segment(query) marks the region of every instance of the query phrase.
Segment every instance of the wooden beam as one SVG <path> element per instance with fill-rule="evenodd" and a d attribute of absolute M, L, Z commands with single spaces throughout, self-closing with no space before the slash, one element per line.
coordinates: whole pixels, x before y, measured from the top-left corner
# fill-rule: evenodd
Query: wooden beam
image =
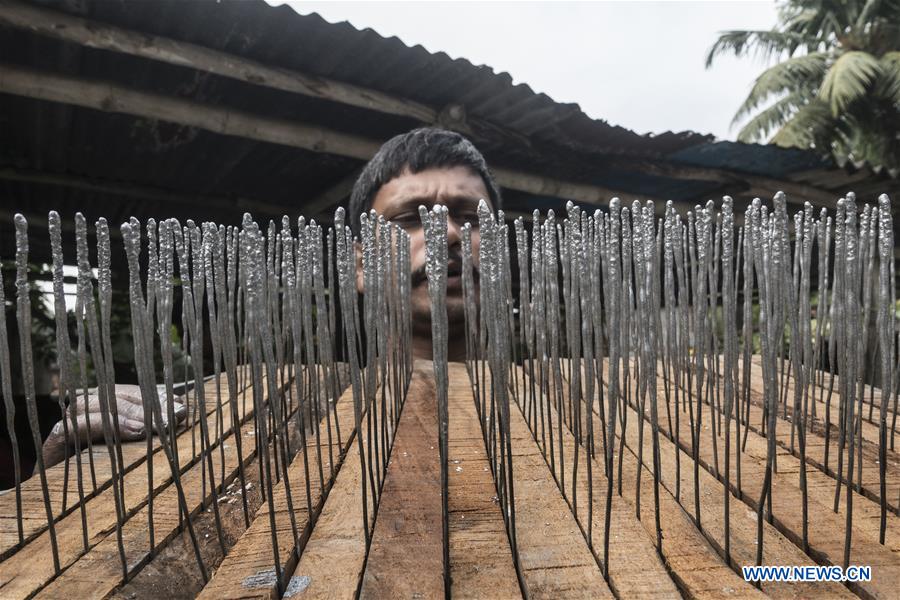
<path fill-rule="evenodd" d="M 242 111 L 206 105 L 198 102 L 133 90 L 110 82 L 88 81 L 66 76 L 35 71 L 7 65 L 0 65 L 0 92 L 38 99 L 80 106 L 106 112 L 125 114 L 186 125 L 223 135 L 238 137 L 364 160 L 371 158 L 380 146 L 381 142 L 321 127 L 286 120 L 263 117 Z M 498 184 L 504 187 L 538 195 L 550 196 L 586 203 L 604 203 L 614 196 L 630 202 L 637 194 L 592 185 L 563 181 L 502 168 L 493 170 Z"/>
<path fill-rule="evenodd" d="M 620 197 L 623 202 L 630 202 L 635 198 L 660 202 L 660 200 L 643 196 L 630 192 L 592 185 L 562 181 L 502 168 L 491 168 L 498 185 L 538 195 L 565 199 L 583 203 L 598 205 L 605 205 L 612 197 Z"/>
<path fill-rule="evenodd" d="M 251 84 L 415 119 L 427 123 L 438 122 L 439 111 L 421 104 L 361 87 L 324 78 L 316 77 L 281 68 L 272 67 L 259 62 L 194 44 L 130 30 L 29 5 L 13 0 L 0 0 L 0 23 L 64 41 L 98 49 L 126 54 L 210 73 Z"/>
<path fill-rule="evenodd" d="M 868 179 L 874 179 L 879 177 L 868 168 L 862 168 L 852 173 L 848 171 L 847 167 L 839 167 L 831 170 L 815 169 L 797 172 L 789 174 L 788 178 L 792 181 L 799 183 L 813 183 L 818 187 L 829 189 L 835 186 L 841 186 L 848 187 Z"/>
<path fill-rule="evenodd" d="M 293 207 L 239 197 L 231 199 L 227 197 L 191 195 L 163 189 L 70 175 L 65 175 L 7 167 L 0 169 L 0 180 L 23 182 L 63 187 L 84 191 L 116 195 L 159 202 L 206 206 L 229 211 L 247 211 L 270 215 L 279 215 L 289 212 L 294 212 Z"/>
<path fill-rule="evenodd" d="M 476 598 L 485 596 L 485 590 L 491 590 L 492 597 L 513 599 L 523 597 L 515 570 L 510 544 L 500 506 L 492 500 L 497 491 L 490 469 L 491 462 L 487 454 L 472 387 L 465 366 L 461 363 L 448 363 L 448 395 L 449 413 L 454 416 L 448 422 L 448 460 L 455 467 L 449 470 L 447 491 L 448 503 L 451 597 L 460 598 Z"/>
<path fill-rule="evenodd" d="M 450 598 L 450 590 L 445 590 L 443 554 L 441 463 L 439 453 L 433 450 L 439 435 L 436 390 L 433 369 L 423 368 L 423 362 L 416 362 L 422 376 L 421 384 L 407 394 L 399 420 L 377 507 L 377 518 L 372 529 L 365 567 L 358 594 L 361 600 L 384 598 Z"/>
<path fill-rule="evenodd" d="M 610 164 L 615 168 L 682 180 L 696 180 L 716 182 L 727 184 L 745 184 L 751 188 L 752 193 L 763 198 L 771 198 L 778 191 L 783 191 L 787 196 L 789 203 L 802 205 L 806 200 L 818 206 L 834 207 L 839 194 L 809 184 L 722 169 L 659 162 L 639 161 L 633 162 L 618 160 Z M 732 195 L 737 194 L 737 189 Z"/>
<path fill-rule="evenodd" d="M 303 215 L 320 220 L 320 217 L 325 217 L 330 223 L 333 219 L 333 214 L 328 214 L 328 210 L 332 210 L 346 198 L 351 194 L 354 185 L 362 170 L 362 167 L 355 169 L 336 183 L 309 201 L 302 204 Z"/>
<path fill-rule="evenodd" d="M 48 231 L 49 223 L 48 215 L 42 215 L 37 213 L 31 212 L 26 209 L 18 210 L 13 209 L 13 211 L 0 211 L 0 223 L 6 223 L 12 225 L 16 222 L 14 216 L 17 213 L 22 214 L 26 219 L 30 232 L 34 228 L 38 228 L 42 232 Z M 75 223 L 74 218 L 61 218 L 61 231 L 67 233 L 75 233 Z M 117 240 L 121 240 L 122 236 L 119 227 L 119 223 L 108 223 L 110 239 Z M 95 235 L 92 222 L 88 227 L 90 236 Z M 32 236 L 29 236 L 29 241 L 33 245 L 35 240 Z"/>
<path fill-rule="evenodd" d="M 196 102 L 148 92 L 141 92 L 108 82 L 92 81 L 9 66 L 0 66 L 0 91 L 26 97 L 80 106 L 106 112 L 128 114 L 149 119 L 162 120 L 194 127 L 215 133 L 362 159 L 370 158 L 379 147 L 379 143 L 348 134 L 285 120 L 259 117 L 246 112 L 207 105 Z"/>

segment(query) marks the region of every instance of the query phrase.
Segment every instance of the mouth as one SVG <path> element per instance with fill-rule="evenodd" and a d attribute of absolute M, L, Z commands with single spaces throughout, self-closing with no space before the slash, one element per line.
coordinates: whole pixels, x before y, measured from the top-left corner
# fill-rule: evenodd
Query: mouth
<path fill-rule="evenodd" d="M 448 291 L 455 292 L 462 289 L 463 271 L 461 261 L 449 260 L 447 267 L 447 277 L 446 281 Z M 427 284 L 427 278 L 424 267 L 413 273 L 412 282 L 414 287 Z M 472 275 L 474 284 L 478 282 L 478 273 L 477 269 L 473 269 Z"/>
<path fill-rule="evenodd" d="M 447 287 L 448 291 L 461 289 L 462 285 L 462 269 L 461 264 L 454 262 L 449 262 L 447 269 Z"/>

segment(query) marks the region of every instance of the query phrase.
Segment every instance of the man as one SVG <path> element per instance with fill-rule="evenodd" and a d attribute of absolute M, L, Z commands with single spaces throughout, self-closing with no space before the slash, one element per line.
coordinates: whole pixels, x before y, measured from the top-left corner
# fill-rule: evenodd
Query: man
<path fill-rule="evenodd" d="M 412 353 L 415 358 L 432 359 L 430 306 L 425 269 L 425 240 L 418 210 L 420 205 L 430 208 L 438 203 L 448 207 L 448 271 L 446 303 L 449 329 L 448 358 L 453 361 L 465 358 L 464 305 L 462 293 L 462 269 L 461 228 L 468 221 L 472 226 L 471 240 L 477 281 L 479 239 L 477 209 L 480 199 L 486 200 L 492 210 L 499 209 L 501 201 L 499 190 L 482 156 L 472 143 L 458 133 L 432 128 L 421 128 L 396 136 L 385 143 L 365 167 L 354 186 L 349 205 L 349 212 L 354 231 L 358 232 L 359 215 L 372 209 L 405 230 L 410 236 L 410 255 L 412 271 Z M 360 293 L 364 293 L 360 269 L 357 284 Z"/>
<path fill-rule="evenodd" d="M 448 360 L 461 360 L 465 357 L 464 304 L 462 293 L 461 227 L 467 222 L 472 224 L 471 236 L 474 268 L 477 274 L 479 241 L 477 209 L 480 200 L 485 199 L 493 210 L 500 208 L 500 193 L 483 157 L 473 144 L 460 134 L 435 128 L 420 128 L 394 137 L 385 143 L 365 167 L 354 186 L 349 205 L 352 227 L 359 232 L 359 215 L 372 209 L 405 230 L 410 236 L 410 256 L 412 271 L 411 305 L 413 322 L 411 350 L 414 358 L 432 358 L 430 301 L 425 273 L 425 241 L 418 210 L 421 204 L 429 208 L 439 203 L 448 207 L 448 253 L 447 306 L 449 335 Z M 128 441 L 145 436 L 140 390 L 135 386 L 116 385 L 116 396 L 122 439 Z M 79 439 L 86 443 L 88 420 L 95 443 L 103 440 L 99 401 L 92 395 L 86 412 L 79 401 L 77 418 Z M 66 447 L 63 425 L 60 421 L 54 427 L 44 444 L 44 461 L 48 466 L 64 459 Z M 180 422 L 185 416 L 184 407 L 176 403 L 176 416 Z M 360 269 L 357 285 L 360 292 L 364 293 Z"/>

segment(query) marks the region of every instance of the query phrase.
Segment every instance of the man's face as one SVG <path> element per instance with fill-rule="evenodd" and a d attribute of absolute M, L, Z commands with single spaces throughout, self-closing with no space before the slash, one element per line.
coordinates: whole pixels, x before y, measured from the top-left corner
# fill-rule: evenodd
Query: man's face
<path fill-rule="evenodd" d="M 461 324 L 464 320 L 464 304 L 462 292 L 462 270 L 461 228 L 467 222 L 472 224 L 471 239 L 476 286 L 479 260 L 480 235 L 478 230 L 477 207 L 481 198 L 490 203 L 488 192 L 481 177 L 468 167 L 430 168 L 415 174 L 407 171 L 383 185 L 374 198 L 372 209 L 405 230 L 410 235 L 410 257 L 413 276 L 411 298 L 414 327 L 427 327 L 430 335 L 430 301 L 424 272 L 426 259 L 424 234 L 418 210 L 420 204 L 429 208 L 440 203 L 448 208 L 448 229 L 447 233 L 448 251 L 447 310 L 449 324 Z"/>

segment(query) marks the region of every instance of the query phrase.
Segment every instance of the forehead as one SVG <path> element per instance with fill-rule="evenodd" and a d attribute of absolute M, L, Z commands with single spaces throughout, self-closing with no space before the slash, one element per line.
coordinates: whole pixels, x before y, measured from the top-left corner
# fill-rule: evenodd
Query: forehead
<path fill-rule="evenodd" d="M 414 174 L 407 170 L 385 184 L 380 188 L 373 201 L 372 209 L 389 217 L 397 210 L 416 208 L 420 205 L 431 206 L 435 204 L 444 204 L 451 208 L 471 204 L 476 205 L 481 198 L 490 202 L 489 194 L 481 177 L 470 168 L 463 166 L 427 169 Z"/>

